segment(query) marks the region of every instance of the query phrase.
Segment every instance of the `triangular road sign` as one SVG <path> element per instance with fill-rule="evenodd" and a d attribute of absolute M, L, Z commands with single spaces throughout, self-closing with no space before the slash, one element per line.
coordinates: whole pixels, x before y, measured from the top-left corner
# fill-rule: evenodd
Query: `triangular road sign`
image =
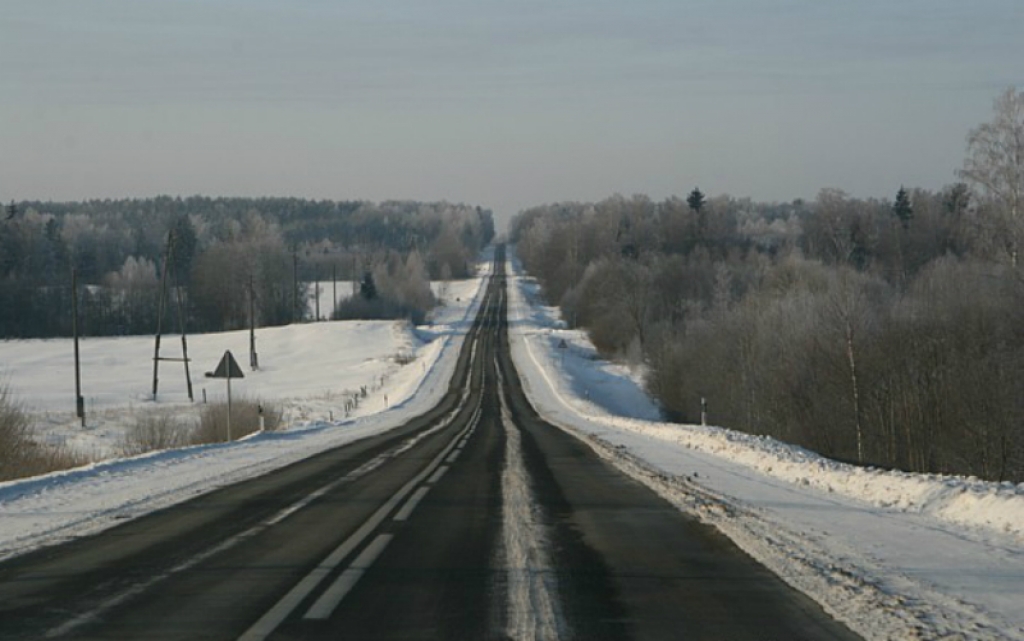
<path fill-rule="evenodd" d="M 224 352 L 224 355 L 215 370 L 212 374 L 207 374 L 208 377 L 215 378 L 244 378 L 244 374 L 229 350 Z"/>

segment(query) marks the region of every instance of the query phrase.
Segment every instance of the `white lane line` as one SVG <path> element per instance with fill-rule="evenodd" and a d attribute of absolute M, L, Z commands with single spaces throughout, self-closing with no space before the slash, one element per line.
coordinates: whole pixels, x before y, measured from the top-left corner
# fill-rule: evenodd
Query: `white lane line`
<path fill-rule="evenodd" d="M 434 484 L 447 472 L 449 468 L 447 465 L 443 465 L 426 481 L 430 484 Z"/>
<path fill-rule="evenodd" d="M 457 459 L 460 452 L 458 451 L 453 451 L 448 457 L 445 462 L 449 464 L 450 464 L 454 463 L 456 459 Z"/>
<path fill-rule="evenodd" d="M 394 521 L 399 521 L 399 522 L 407 520 L 415 508 L 431 488 L 424 486 L 417 489 L 416 491 L 393 518 Z"/>
<path fill-rule="evenodd" d="M 470 420 L 469 425 L 453 438 L 451 442 L 427 465 L 425 469 L 404 485 L 359 528 L 293 588 L 276 604 L 239 637 L 239 641 L 263 641 L 311 594 L 328 575 L 377 528 L 405 496 L 435 470 L 454 447 L 457 441 L 469 427 L 474 425 L 479 420 L 480 410 L 479 405 Z"/>
<path fill-rule="evenodd" d="M 304 617 L 306 619 L 321 620 L 329 618 L 335 609 L 392 540 L 393 534 L 381 534 L 376 537 L 353 562 L 310 608 Z"/>

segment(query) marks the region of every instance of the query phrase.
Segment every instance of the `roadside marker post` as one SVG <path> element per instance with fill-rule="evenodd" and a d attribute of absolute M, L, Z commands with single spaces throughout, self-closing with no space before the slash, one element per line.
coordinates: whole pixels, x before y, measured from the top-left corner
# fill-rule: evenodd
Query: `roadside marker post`
<path fill-rule="evenodd" d="M 205 377 L 212 378 L 222 378 L 226 379 L 227 389 L 227 441 L 231 442 L 231 411 L 232 407 L 231 394 L 231 379 L 236 378 L 241 379 L 245 377 L 229 349 L 224 354 L 217 367 L 213 372 L 207 372 Z"/>

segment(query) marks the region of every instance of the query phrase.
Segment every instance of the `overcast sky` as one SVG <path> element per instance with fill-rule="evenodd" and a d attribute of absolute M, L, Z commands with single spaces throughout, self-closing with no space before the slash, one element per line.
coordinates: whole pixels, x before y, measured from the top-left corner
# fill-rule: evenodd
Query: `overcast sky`
<path fill-rule="evenodd" d="M 812 198 L 821 187 L 838 187 L 858 196 L 892 196 L 901 184 L 936 189 L 955 180 L 969 128 L 991 118 L 992 99 L 1008 86 L 1024 86 L 1024 0 L 257 0 L 3 0 L 0 14 L 0 199 L 71 199 L 158 195 L 274 195 L 340 199 L 443 199 L 492 207 L 502 219 L 531 204 L 643 193 L 659 199 L 693 189 L 765 200 Z"/>

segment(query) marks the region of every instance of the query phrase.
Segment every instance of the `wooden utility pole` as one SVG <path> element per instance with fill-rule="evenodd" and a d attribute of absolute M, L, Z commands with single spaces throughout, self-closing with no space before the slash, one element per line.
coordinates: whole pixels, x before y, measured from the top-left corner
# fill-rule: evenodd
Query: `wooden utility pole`
<path fill-rule="evenodd" d="M 319 265 L 318 263 L 314 265 L 314 275 L 315 297 L 315 321 L 318 322 L 321 320 L 320 315 L 320 292 L 319 269 Z"/>
<path fill-rule="evenodd" d="M 352 269 L 351 273 L 352 285 L 352 297 L 355 298 L 358 294 L 358 284 L 360 277 L 356 274 L 358 274 L 357 256 L 353 252 L 352 261 Z"/>
<path fill-rule="evenodd" d="M 184 306 L 181 291 L 180 283 L 176 283 L 176 296 L 178 309 L 179 329 L 181 334 L 182 350 L 182 358 L 186 382 L 187 392 L 190 402 L 194 402 L 193 388 L 190 375 L 189 364 L 189 360 L 187 350 L 187 340 L 185 326 L 186 323 Z"/>
<path fill-rule="evenodd" d="M 331 318 L 332 320 L 337 312 L 337 277 L 336 270 L 337 266 L 336 263 L 332 263 L 332 313 Z"/>
<path fill-rule="evenodd" d="M 178 311 L 178 318 L 182 344 L 182 358 L 168 358 L 160 356 L 160 348 L 162 333 L 162 323 L 165 310 L 165 303 L 167 295 L 167 286 L 168 272 L 173 259 L 173 250 L 174 240 L 173 229 L 168 232 L 164 263 L 161 276 L 160 289 L 158 297 L 158 315 L 155 342 L 153 373 L 153 385 L 152 390 L 153 400 L 157 400 L 159 373 L 159 364 L 162 360 L 183 362 L 188 396 L 190 401 L 194 401 L 193 392 L 188 362 L 184 305 L 181 293 L 180 287 L 176 287 L 176 296 Z"/>
<path fill-rule="evenodd" d="M 76 416 L 80 418 L 82 427 L 85 427 L 86 423 L 84 401 L 81 391 L 80 358 L 79 349 L 78 306 L 78 297 L 77 270 L 72 267 L 72 324 L 74 344 L 75 378 L 75 392 Z"/>
<path fill-rule="evenodd" d="M 292 323 L 296 322 L 300 318 L 299 314 L 298 297 L 298 258 L 297 251 L 293 249 L 293 302 Z"/>
<path fill-rule="evenodd" d="M 153 360 L 153 377 L 152 392 L 153 400 L 156 401 L 158 390 L 158 379 L 160 356 L 160 348 L 162 329 L 162 322 L 164 314 L 164 309 L 166 286 L 168 271 L 171 255 L 173 239 L 173 230 L 168 232 L 164 258 L 164 262 L 162 269 L 159 295 L 158 296 L 158 314 L 155 341 L 155 348 Z"/>
<path fill-rule="evenodd" d="M 255 329 L 255 301 L 254 278 L 250 273 L 249 286 L 249 316 L 250 338 L 250 366 L 252 370 L 258 370 L 258 358 L 256 350 Z"/>

